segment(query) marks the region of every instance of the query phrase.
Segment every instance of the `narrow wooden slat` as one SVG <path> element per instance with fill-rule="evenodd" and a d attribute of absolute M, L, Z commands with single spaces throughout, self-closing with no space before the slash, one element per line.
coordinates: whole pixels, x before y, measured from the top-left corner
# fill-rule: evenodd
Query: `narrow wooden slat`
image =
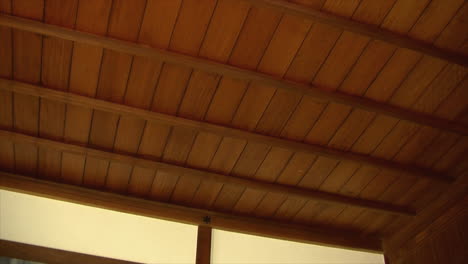
<path fill-rule="evenodd" d="M 38 147 L 42 147 L 75 154 L 85 155 L 127 165 L 138 166 L 151 169 L 157 169 L 161 171 L 174 172 L 170 175 L 183 175 L 198 180 L 216 182 L 260 190 L 264 191 L 281 193 L 306 199 L 322 200 L 334 204 L 344 204 L 358 207 L 385 213 L 407 215 L 415 215 L 411 209 L 401 206 L 394 206 L 390 204 L 384 204 L 368 200 L 349 198 L 345 196 L 335 194 L 292 187 L 284 185 L 261 182 L 260 181 L 235 177 L 174 165 L 167 163 L 154 161 L 132 156 L 125 155 L 70 144 L 21 134 L 4 130 L 0 130 L 0 138 L 18 143 L 26 144 Z"/>
<path fill-rule="evenodd" d="M 424 53 L 428 55 L 446 60 L 458 64 L 466 66 L 468 65 L 467 57 L 462 55 L 435 47 L 418 40 L 412 39 L 396 33 L 368 24 L 351 20 L 334 15 L 309 8 L 283 0 L 246 0 L 254 5 L 262 7 L 268 7 L 293 15 L 304 17 L 313 21 L 334 26 L 344 30 L 363 35 L 379 40 L 383 41 L 408 49 Z"/>
<path fill-rule="evenodd" d="M 143 110 L 109 102 L 52 90 L 46 88 L 0 78 L 0 90 L 13 92 L 53 100 L 87 108 L 91 108 L 97 110 L 127 116 L 141 118 L 150 121 L 154 121 L 165 125 L 183 127 L 200 132 L 207 132 L 227 137 L 231 137 L 263 144 L 275 147 L 290 149 L 295 151 L 322 155 L 330 158 L 342 160 L 349 160 L 368 165 L 409 173 L 417 177 L 427 178 L 443 182 L 450 182 L 451 179 L 425 169 L 400 164 L 382 159 L 344 151 L 336 150 L 322 146 L 306 144 L 298 142 L 263 135 L 211 124 Z"/>
<path fill-rule="evenodd" d="M 116 51 L 139 56 L 145 56 L 159 61 L 162 60 L 219 74 L 226 75 L 239 79 L 263 82 L 261 83 L 282 89 L 289 90 L 314 97 L 317 101 L 332 102 L 343 104 L 380 114 L 388 115 L 393 117 L 459 133 L 464 135 L 468 135 L 468 127 L 455 122 L 442 119 L 393 106 L 383 104 L 364 98 L 348 95 L 338 92 L 328 92 L 316 87 L 297 83 L 280 79 L 264 74 L 195 57 L 179 54 L 174 52 L 150 48 L 146 46 L 115 39 L 94 35 L 30 20 L 1 14 L 0 17 L 0 25 L 45 35 L 57 37 L 65 39 L 98 46 Z"/>
<path fill-rule="evenodd" d="M 293 241 L 367 251 L 372 252 L 381 252 L 380 238 L 372 236 L 358 236 L 351 232 L 337 229 L 330 229 L 324 230 L 319 228 L 288 224 L 251 218 L 230 215 L 184 207 L 140 199 L 73 186 L 49 182 L 7 173 L 0 172 L 0 189 L 9 190 L 54 199 L 122 212 L 190 224 L 209 226 L 218 229 Z M 203 221 L 209 216 L 209 224 Z"/>
<path fill-rule="evenodd" d="M 207 226 L 199 226 L 198 228 L 197 241 L 197 245 L 196 264 L 210 264 L 211 262 L 211 252 L 212 232 L 212 228 Z"/>
<path fill-rule="evenodd" d="M 404 172 L 409 172 L 418 177 L 430 178 L 444 182 L 449 182 L 450 178 L 444 177 L 424 169 L 403 165 L 377 158 L 373 158 L 366 156 L 327 148 L 319 146 L 305 144 L 257 134 L 235 129 L 204 123 L 147 111 L 124 106 L 99 100 L 79 96 L 52 90 L 8 80 L 0 80 L 0 89 L 7 91 L 14 91 L 21 94 L 31 95 L 84 107 L 118 114 L 128 116 L 142 118 L 151 121 L 155 121 L 167 125 L 173 125 L 212 133 L 220 135 L 249 140 L 278 147 L 290 149 L 302 152 L 318 154 L 340 160 L 344 159 L 366 164 Z"/>
<path fill-rule="evenodd" d="M 108 258 L 62 250 L 38 246 L 5 240 L 0 240 L 0 255 L 12 258 L 41 262 L 41 263 L 58 264 L 66 263 L 71 264 L 79 264 L 83 263 L 92 264 L 136 264 L 136 262 L 132 262 Z"/>

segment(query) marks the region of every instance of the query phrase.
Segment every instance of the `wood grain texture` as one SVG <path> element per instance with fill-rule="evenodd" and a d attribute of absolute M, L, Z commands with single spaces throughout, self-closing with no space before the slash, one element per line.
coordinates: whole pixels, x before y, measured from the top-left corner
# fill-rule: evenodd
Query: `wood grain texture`
<path fill-rule="evenodd" d="M 416 33 L 412 33 L 418 40 L 409 38 L 376 26 L 348 19 L 309 8 L 289 2 L 281 0 L 247 0 L 255 6 L 267 7 L 293 15 L 304 17 L 313 21 L 335 26 L 344 30 L 393 44 L 400 47 L 413 50 L 424 53 L 428 55 L 462 65 L 467 65 L 467 61 L 466 57 L 447 51 L 442 50 L 426 43 L 424 41 L 434 36 L 423 33 L 426 31 L 415 28 L 411 29 Z M 430 6 L 431 11 L 425 10 L 425 14 L 418 20 L 417 27 L 422 27 L 435 23 L 434 28 L 439 28 L 447 23 L 447 17 L 453 16 L 454 13 L 463 1 L 457 0 L 453 0 L 457 3 L 443 5 L 441 1 L 436 1 Z M 367 23 L 369 19 L 376 23 L 380 21 L 368 16 L 358 19 Z M 436 15 L 431 14 L 432 10 L 435 14 L 439 9 L 443 9 Z M 351 8 L 351 14 L 355 11 Z M 380 20 L 384 18 L 381 15 Z M 347 14 L 339 14 L 342 16 Z M 368 1 L 372 4 L 373 1 Z"/>
<path fill-rule="evenodd" d="M 366 236 L 358 236 L 348 231 L 331 229 L 327 231 L 320 229 L 257 219 L 229 215 L 173 205 L 102 192 L 74 186 L 53 183 L 1 172 L 0 177 L 0 188 L 49 198 L 128 213 L 189 224 L 204 225 L 223 230 L 263 236 L 300 242 L 324 245 L 331 245 L 337 247 L 375 252 L 381 252 L 380 240 L 376 237 Z M 204 216 L 210 216 L 210 225 L 203 224 Z"/>
<path fill-rule="evenodd" d="M 411 209 L 399 206 L 397 207 L 368 200 L 349 198 L 345 196 L 328 193 L 297 188 L 254 180 L 246 179 L 179 166 L 168 163 L 154 161 L 132 156 L 124 155 L 92 148 L 90 148 L 25 135 L 4 130 L 0 130 L 0 137 L 5 138 L 14 142 L 18 145 L 31 146 L 38 148 L 43 147 L 73 153 L 66 156 L 86 155 L 90 157 L 106 160 L 111 160 L 108 175 L 106 178 L 106 187 L 112 191 L 121 192 L 125 190 L 129 181 L 132 166 L 138 166 L 151 169 L 156 169 L 159 171 L 165 171 L 174 177 L 178 177 L 178 175 L 184 175 L 198 181 L 202 180 L 207 181 L 211 181 L 230 185 L 237 188 L 250 188 L 257 189 L 268 192 L 274 192 L 286 194 L 304 199 L 317 199 L 339 204 L 351 204 L 358 207 L 378 211 L 384 213 L 408 215 L 413 215 Z M 78 166 L 81 170 L 70 170 L 74 174 L 63 175 L 63 177 L 71 177 L 71 181 L 76 184 L 81 184 L 83 172 L 84 161 L 83 158 L 81 164 L 78 162 L 73 162 L 72 166 Z M 29 168 L 26 165 L 20 168 Z M 75 180 L 78 176 L 78 182 Z"/>
<path fill-rule="evenodd" d="M 165 125 L 186 127 L 184 128 L 197 131 L 203 131 L 229 137 L 245 140 L 250 140 L 264 145 L 284 148 L 306 153 L 317 154 L 331 158 L 349 160 L 368 165 L 387 168 L 393 170 L 400 170 L 404 172 L 410 172 L 418 177 L 426 177 L 443 182 L 449 182 L 450 178 L 444 177 L 429 171 L 411 166 L 403 166 L 397 163 L 349 152 L 341 151 L 317 145 L 306 144 L 278 138 L 266 136 L 240 130 L 176 117 L 143 110 L 99 100 L 42 88 L 35 86 L 8 80 L 1 79 L 0 89 L 7 91 L 12 91 L 34 98 L 33 96 L 38 96 L 42 98 L 53 99 L 62 102 L 83 107 L 92 108 L 96 109 L 96 113 L 111 113 L 115 116 L 122 115 L 140 118 L 150 121 L 154 121 Z M 98 142 L 107 142 L 107 148 L 111 149 L 113 145 L 113 138 L 106 136 Z"/>
<path fill-rule="evenodd" d="M 100 46 L 121 52 L 129 53 L 135 55 L 148 57 L 188 66 L 219 74 L 228 75 L 236 78 L 255 81 L 259 81 L 265 84 L 283 89 L 290 90 L 306 95 L 310 95 L 320 101 L 325 102 L 330 101 L 345 104 L 365 110 L 391 116 L 400 119 L 409 120 L 438 128 L 448 129 L 461 134 L 467 134 L 468 129 L 464 126 L 453 122 L 415 112 L 402 109 L 398 107 L 378 103 L 364 98 L 351 96 L 341 93 L 336 92 L 332 93 L 307 85 L 276 79 L 268 75 L 259 73 L 206 60 L 183 55 L 167 51 L 152 49 L 141 45 L 84 33 L 63 28 L 56 27 L 29 20 L 11 17 L 3 14 L 0 17 L 0 24 L 2 25 L 66 39 Z"/>

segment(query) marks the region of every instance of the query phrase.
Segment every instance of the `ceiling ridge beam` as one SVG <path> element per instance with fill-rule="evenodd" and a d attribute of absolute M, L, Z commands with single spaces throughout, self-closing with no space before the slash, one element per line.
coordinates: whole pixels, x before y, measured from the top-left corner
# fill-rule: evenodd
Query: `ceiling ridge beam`
<path fill-rule="evenodd" d="M 398 119 L 410 121 L 415 123 L 432 127 L 438 129 L 451 131 L 463 135 L 468 135 L 468 126 L 449 120 L 445 120 L 440 118 L 406 109 L 401 108 L 378 102 L 363 97 L 350 95 L 336 91 L 332 92 L 313 86 L 290 81 L 254 71 L 216 62 L 206 59 L 185 55 L 170 51 L 153 48 L 146 45 L 125 41 L 103 36 L 95 35 L 66 28 L 43 23 L 38 21 L 0 14 L 0 25 L 48 36 L 51 36 L 96 46 L 120 52 L 186 66 L 213 73 L 228 76 L 232 78 L 250 81 L 257 81 L 278 88 L 313 97 L 317 102 L 333 102 L 376 113 L 393 117 Z"/>
<path fill-rule="evenodd" d="M 225 175 L 217 173 L 175 165 L 166 162 L 156 161 L 137 156 L 112 152 L 48 139 L 31 136 L 6 130 L 0 130 L 0 138 L 6 139 L 15 143 L 31 144 L 38 147 L 53 149 L 58 151 L 88 156 L 136 166 L 158 170 L 163 170 L 173 172 L 174 178 L 178 175 L 184 175 L 202 181 L 208 181 L 241 186 L 246 188 L 250 188 L 267 192 L 279 193 L 308 200 L 317 200 L 329 203 L 357 207 L 381 213 L 392 214 L 407 216 L 415 216 L 415 211 L 405 206 L 395 205 L 378 201 L 369 200 L 320 191 L 307 189 L 275 183 L 271 183 L 250 179 Z"/>
<path fill-rule="evenodd" d="M 317 22 L 337 27 L 344 30 L 362 35 L 392 44 L 398 47 L 408 49 L 457 64 L 464 66 L 468 66 L 468 59 L 465 55 L 439 48 L 423 41 L 419 40 L 378 27 L 378 26 L 356 21 L 329 13 L 321 11 L 302 5 L 283 0 L 243 0 L 255 6 L 271 8 L 290 15 L 299 16 Z"/>
<path fill-rule="evenodd" d="M 0 172 L 0 189 L 23 193 L 69 202 L 132 214 L 190 224 L 207 226 L 218 229 L 287 240 L 350 249 L 355 249 L 372 252 L 382 252 L 380 237 L 368 235 L 363 235 L 353 231 L 331 228 L 326 228 L 284 223 L 273 220 L 265 220 L 257 218 L 240 216 L 192 208 L 137 198 L 70 185 L 51 182 L 4 172 Z"/>
<path fill-rule="evenodd" d="M 305 143 L 251 132 L 229 127 L 217 125 L 200 121 L 192 120 L 137 108 L 93 98 L 82 96 L 16 81 L 0 78 L 0 90 L 29 95 L 73 105 L 99 110 L 126 116 L 134 117 L 171 126 L 183 127 L 189 129 L 193 129 L 200 132 L 206 132 L 222 136 L 240 139 L 265 144 L 275 147 L 288 149 L 297 152 L 309 153 L 339 160 L 347 160 L 370 166 L 386 169 L 415 177 L 428 179 L 444 183 L 450 183 L 455 179 L 424 168 L 402 164 L 396 162 L 370 156 L 330 148 L 325 146 L 315 145 Z"/>

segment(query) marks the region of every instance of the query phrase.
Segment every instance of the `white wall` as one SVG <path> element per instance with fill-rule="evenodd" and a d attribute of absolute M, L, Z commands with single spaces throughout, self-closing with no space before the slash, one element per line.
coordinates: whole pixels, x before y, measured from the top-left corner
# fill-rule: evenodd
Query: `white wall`
<path fill-rule="evenodd" d="M 195 263 L 197 227 L 91 207 L 18 193 L 0 190 L 0 239 L 8 240 L 77 252 L 144 263 Z M 383 255 L 311 245 L 235 233 L 217 230 L 213 230 L 212 257 L 212 264 L 256 264 L 260 263 L 277 264 L 285 264 L 289 263 L 300 264 L 335 264 L 339 263 L 384 264 Z"/>
<path fill-rule="evenodd" d="M 0 235 L 1 239 L 101 256 L 145 263 L 195 263 L 197 227 L 193 226 L 112 211 L 12 192 L 0 190 Z"/>
<path fill-rule="evenodd" d="M 257 264 L 261 263 L 270 264 L 339 264 L 383 264 L 384 260 L 383 255 L 335 248 L 312 245 L 281 240 L 255 236 L 223 231 L 218 230 L 214 230 L 212 240 L 212 264 Z"/>

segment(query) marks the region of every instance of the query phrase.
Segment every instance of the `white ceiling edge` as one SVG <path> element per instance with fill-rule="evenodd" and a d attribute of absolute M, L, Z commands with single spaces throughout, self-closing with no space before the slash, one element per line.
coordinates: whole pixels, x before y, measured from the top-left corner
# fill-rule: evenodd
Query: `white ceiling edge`
<path fill-rule="evenodd" d="M 196 255 L 197 227 L 189 225 L 129 214 L 24 194 L 0 190 L 0 239 L 88 254 L 99 256 L 143 263 L 172 263 L 183 264 L 195 263 Z"/>

